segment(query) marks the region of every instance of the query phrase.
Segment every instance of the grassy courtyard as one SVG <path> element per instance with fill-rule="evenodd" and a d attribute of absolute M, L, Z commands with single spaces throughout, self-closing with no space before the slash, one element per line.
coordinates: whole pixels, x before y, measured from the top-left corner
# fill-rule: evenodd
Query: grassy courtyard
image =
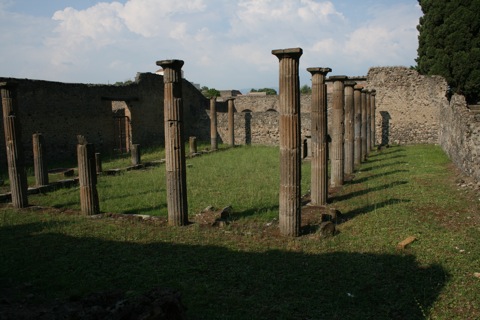
<path fill-rule="evenodd" d="M 354 179 L 333 195 L 329 206 L 342 212 L 345 218 L 337 227 L 337 235 L 323 239 L 319 233 L 309 232 L 297 238 L 284 238 L 278 235 L 278 205 L 279 173 L 278 148 L 250 146 L 220 151 L 187 160 L 189 220 L 198 221 L 206 207 L 233 206 L 230 223 L 222 228 L 193 223 L 185 227 L 168 227 L 161 222 L 103 217 L 93 219 L 75 214 L 79 208 L 79 189 L 73 188 L 28 197 L 32 207 L 17 211 L 6 205 L 0 209 L 0 286 L 10 291 L 13 301 L 24 301 L 26 293 L 31 305 L 83 296 L 95 291 L 124 290 L 134 296 L 157 286 L 180 290 L 189 318 L 201 319 L 480 319 L 480 247 L 480 199 L 476 191 L 457 186 L 458 173 L 438 146 L 394 146 L 372 154 L 356 173 Z M 101 212 L 108 213 L 143 214 L 166 217 L 165 167 L 160 166 L 138 171 L 129 171 L 117 176 L 100 176 L 98 186 Z M 302 195 L 309 191 L 310 163 L 304 162 L 302 170 Z M 396 249 L 397 243 L 410 236 L 418 239 L 403 250 Z M 157 157 L 154 151 L 144 157 Z M 106 168 L 120 165 L 105 163 Z"/>

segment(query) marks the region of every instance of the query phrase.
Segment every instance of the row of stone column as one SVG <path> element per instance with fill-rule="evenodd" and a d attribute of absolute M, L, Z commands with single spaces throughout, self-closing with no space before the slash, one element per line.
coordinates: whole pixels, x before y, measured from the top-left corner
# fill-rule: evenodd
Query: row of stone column
<path fill-rule="evenodd" d="M 216 97 L 210 97 L 210 127 L 211 149 L 212 151 L 216 151 L 218 149 L 217 130 L 217 122 L 216 101 Z M 236 146 L 235 145 L 234 124 L 234 98 L 227 98 L 228 108 L 228 145 L 232 147 Z"/>
<path fill-rule="evenodd" d="M 280 181 L 279 204 L 279 221 L 281 233 L 288 236 L 298 236 L 300 232 L 301 220 L 301 207 L 300 186 L 301 174 L 300 103 L 298 67 L 300 58 L 303 52 L 301 48 L 272 50 L 272 54 L 279 58 L 279 100 L 280 118 L 279 122 L 280 140 Z M 333 95 L 331 139 L 331 187 L 337 187 L 343 185 L 345 176 L 352 174 L 356 165 L 365 160 L 375 142 L 375 93 L 364 90 L 353 81 L 348 81 L 347 76 L 333 76 L 328 79 L 333 82 Z M 333 70 L 329 68 L 307 68 L 312 75 L 311 137 L 311 204 L 319 206 L 326 205 L 328 196 L 328 167 L 327 100 L 326 75 Z"/>

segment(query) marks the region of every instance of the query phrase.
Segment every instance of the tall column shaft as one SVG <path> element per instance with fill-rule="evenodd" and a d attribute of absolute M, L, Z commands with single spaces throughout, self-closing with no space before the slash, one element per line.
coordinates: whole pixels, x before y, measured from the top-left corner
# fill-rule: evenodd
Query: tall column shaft
<path fill-rule="evenodd" d="M 301 48 L 273 50 L 272 52 L 279 60 L 279 106 L 280 114 L 279 119 L 280 147 L 280 181 L 279 204 L 279 220 L 280 230 L 283 235 L 290 236 L 297 236 L 300 234 L 301 218 L 301 144 L 300 99 L 299 76 L 298 72 L 299 64 L 299 59 L 303 52 Z"/>
<path fill-rule="evenodd" d="M 354 112 L 354 85 L 357 83 L 353 81 L 346 81 L 345 84 L 345 118 L 344 157 L 344 174 L 349 175 L 353 174 L 354 170 L 354 121 L 355 117 Z"/>
<path fill-rule="evenodd" d="M 370 111 L 371 117 L 371 149 L 373 150 L 375 146 L 376 142 L 376 118 L 375 114 L 376 110 L 375 101 L 376 91 L 374 90 L 371 91 L 370 103 L 371 113 Z"/>
<path fill-rule="evenodd" d="M 369 90 L 366 94 L 366 124 L 367 128 L 366 137 L 366 153 L 367 157 L 370 153 L 371 149 L 371 116 L 370 97 L 370 92 Z"/>
<path fill-rule="evenodd" d="M 77 147 L 78 172 L 79 178 L 81 212 L 86 215 L 92 215 L 97 214 L 100 212 L 98 195 L 96 186 L 97 182 L 96 169 L 95 150 L 94 145 L 90 143 L 78 144 Z"/>
<path fill-rule="evenodd" d="M 361 157 L 362 161 L 366 161 L 366 150 L 367 146 L 366 141 L 367 129 L 366 122 L 367 124 L 366 104 L 367 104 L 366 95 L 366 90 L 362 90 L 361 95 L 361 147 Z"/>
<path fill-rule="evenodd" d="M 354 147 L 354 166 L 356 167 L 360 166 L 362 160 L 361 151 L 362 147 L 361 140 L 361 120 L 362 122 L 361 115 L 361 91 L 362 87 L 356 86 L 354 88 Z"/>
<path fill-rule="evenodd" d="M 22 208 L 28 206 L 28 202 L 27 191 L 28 187 L 26 173 L 24 163 L 24 157 L 21 138 L 21 129 L 19 120 L 16 115 L 17 113 L 17 97 L 16 86 L 15 84 L 3 82 L 4 83 L 0 83 L 0 92 L 2 100 L 4 125 L 5 140 L 10 184 L 11 189 L 12 203 L 15 208 Z"/>
<path fill-rule="evenodd" d="M 229 144 L 232 148 L 235 144 L 234 127 L 234 100 L 235 99 L 231 98 L 229 99 L 228 100 L 228 136 Z"/>
<path fill-rule="evenodd" d="M 335 76 L 328 78 L 333 81 L 333 95 L 332 118 L 332 137 L 331 148 L 332 146 L 331 155 L 331 186 L 334 187 L 342 186 L 344 182 L 344 81 L 348 78 L 345 76 Z"/>
<path fill-rule="evenodd" d="M 216 104 L 216 97 L 212 97 L 210 100 L 210 128 L 211 146 L 211 150 L 217 150 L 218 148 L 217 133 L 217 125 Z"/>
<path fill-rule="evenodd" d="M 328 198 L 328 180 L 327 129 L 327 88 L 325 82 L 325 76 L 332 70 L 329 68 L 310 68 L 306 69 L 312 74 L 311 121 L 311 198 L 311 205 L 326 205 Z"/>
<path fill-rule="evenodd" d="M 181 68 L 184 63 L 182 60 L 163 60 L 156 63 L 164 69 L 164 108 L 165 146 L 167 189 L 168 224 L 174 226 L 179 226 L 186 225 L 188 221 L 187 188 L 186 181 L 186 162 L 185 158 L 183 110 L 182 85 Z"/>
<path fill-rule="evenodd" d="M 48 172 L 45 159 L 45 141 L 43 135 L 40 133 L 35 133 L 32 137 L 34 165 L 34 169 L 36 184 L 37 188 L 39 186 L 48 185 L 49 182 L 48 177 Z"/>

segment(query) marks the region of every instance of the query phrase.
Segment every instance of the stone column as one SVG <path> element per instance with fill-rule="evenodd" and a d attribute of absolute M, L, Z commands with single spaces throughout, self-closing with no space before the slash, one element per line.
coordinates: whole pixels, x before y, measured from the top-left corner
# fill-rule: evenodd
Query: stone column
<path fill-rule="evenodd" d="M 367 125 L 367 120 L 366 107 L 367 99 L 366 101 L 367 90 L 363 89 L 362 88 L 361 95 L 361 160 L 364 161 L 366 160 L 366 150 L 367 146 L 366 142 L 367 128 L 366 123 Z"/>
<path fill-rule="evenodd" d="M 0 93 L 2 98 L 5 139 L 8 166 L 8 170 L 11 189 L 12 204 L 16 208 L 22 208 L 28 206 L 28 200 L 27 193 L 28 187 L 26 173 L 24 163 L 24 157 L 21 138 L 21 129 L 19 120 L 17 117 L 17 85 L 13 83 L 1 82 L 0 85 Z"/>
<path fill-rule="evenodd" d="M 370 95 L 370 91 L 366 91 L 366 124 L 367 128 L 366 135 L 366 154 L 367 158 L 370 153 L 371 149 L 371 115 L 370 100 L 371 102 Z"/>
<path fill-rule="evenodd" d="M 299 65 L 299 60 L 303 52 L 302 48 L 284 49 L 272 50 L 272 54 L 276 56 L 279 60 L 279 109 L 280 161 L 280 181 L 279 204 L 279 224 L 281 233 L 286 236 L 297 236 L 300 234 L 301 220 L 301 134 L 300 101 L 299 75 L 298 71 Z"/>
<path fill-rule="evenodd" d="M 226 101 L 228 101 L 228 141 L 230 146 L 233 147 L 235 146 L 234 126 L 234 98 L 230 98 Z"/>
<path fill-rule="evenodd" d="M 197 153 L 197 145 L 196 140 L 197 138 L 193 136 L 190 136 L 189 139 L 189 151 L 190 155 L 193 155 Z"/>
<path fill-rule="evenodd" d="M 370 110 L 371 118 L 371 150 L 375 150 L 374 149 L 376 142 L 376 119 L 375 114 L 376 110 L 375 101 L 376 91 L 377 90 L 373 89 L 370 94 L 370 104 L 371 112 Z"/>
<path fill-rule="evenodd" d="M 337 187 L 342 186 L 344 182 L 344 101 L 344 82 L 348 78 L 345 76 L 333 76 L 328 79 L 333 80 L 333 95 L 332 118 L 332 126 L 331 133 L 332 137 L 331 148 L 331 187 Z"/>
<path fill-rule="evenodd" d="M 103 171 L 102 167 L 102 163 L 101 154 L 99 153 L 95 153 L 96 170 L 97 175 L 98 174 L 101 174 Z"/>
<path fill-rule="evenodd" d="M 354 87 L 354 117 L 355 115 L 354 122 L 354 166 L 358 168 L 361 164 L 362 158 L 361 153 L 362 155 L 361 132 L 361 123 L 362 119 L 361 108 L 361 91 L 363 88 L 363 86 L 358 86 L 358 85 Z"/>
<path fill-rule="evenodd" d="M 100 212 L 98 195 L 96 186 L 97 182 L 95 152 L 95 148 L 93 144 L 89 143 L 78 143 L 77 148 L 78 171 L 80 190 L 80 198 L 81 212 L 86 215 L 92 215 L 97 214 Z"/>
<path fill-rule="evenodd" d="M 211 99 L 210 97 L 210 128 L 211 146 L 211 150 L 215 152 L 218 148 L 217 133 L 217 125 L 216 104 L 216 97 L 212 97 Z"/>
<path fill-rule="evenodd" d="M 131 158 L 131 162 L 133 166 L 135 166 L 141 164 L 141 154 L 140 145 L 138 144 L 133 144 L 130 146 Z"/>
<path fill-rule="evenodd" d="M 345 120 L 344 155 L 344 175 L 352 175 L 354 171 L 354 122 L 355 118 L 354 111 L 354 87 L 357 82 L 351 81 L 346 81 L 344 90 L 345 96 Z"/>
<path fill-rule="evenodd" d="M 48 176 L 48 171 L 45 160 L 45 141 L 43 135 L 40 133 L 36 133 L 32 135 L 33 147 L 34 170 L 36 185 L 38 187 L 46 185 L 49 183 Z"/>
<path fill-rule="evenodd" d="M 168 224 L 174 226 L 179 226 L 188 224 L 188 211 L 187 196 L 186 173 L 186 162 L 185 158 L 184 135 L 182 84 L 181 69 L 184 63 L 182 60 L 163 60 L 156 63 L 164 69 L 164 115 L 166 166 L 167 190 Z"/>
<path fill-rule="evenodd" d="M 327 88 L 325 82 L 325 78 L 328 73 L 332 71 L 330 68 L 309 68 L 306 70 L 312 74 L 311 118 L 311 169 L 311 205 L 326 205 L 328 197 L 328 157 L 327 153 L 328 149 L 327 132 Z"/>

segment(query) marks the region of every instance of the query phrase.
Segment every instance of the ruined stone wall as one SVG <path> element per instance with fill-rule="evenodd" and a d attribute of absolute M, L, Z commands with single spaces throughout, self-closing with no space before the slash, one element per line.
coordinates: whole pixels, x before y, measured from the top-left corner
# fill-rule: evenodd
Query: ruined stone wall
<path fill-rule="evenodd" d="M 477 158 L 480 154 L 480 114 L 469 109 L 466 103 L 464 96 L 458 95 L 454 95 L 449 103 L 444 103 L 441 107 L 440 114 L 441 120 L 439 142 L 442 148 L 456 166 L 466 174 L 472 177 L 478 182 L 480 182 L 480 163 Z"/>
<path fill-rule="evenodd" d="M 135 83 L 123 86 L 62 83 L 49 81 L 6 78 L 0 78 L 1 82 L 14 82 L 18 84 L 17 97 L 19 116 L 22 128 L 22 140 L 27 163 L 32 163 L 32 133 L 42 132 L 46 141 L 46 161 L 76 161 L 76 136 L 80 134 L 85 136 L 89 142 L 94 143 L 97 151 L 103 154 L 112 154 L 118 142 L 117 134 L 115 128 L 114 112 L 127 107 L 131 129 L 131 142 L 145 146 L 164 145 L 163 104 L 163 76 L 149 73 L 138 74 Z M 209 101 L 189 82 L 184 79 L 183 83 L 185 128 L 186 137 L 194 132 L 200 135 L 208 130 L 208 119 L 201 118 Z M 0 166 L 5 167 L 6 159 L 3 119 L 1 119 L 2 127 L 0 131 Z"/>
<path fill-rule="evenodd" d="M 440 76 L 424 76 L 413 70 L 403 67 L 376 67 L 369 70 L 367 78 L 367 89 L 376 89 L 376 133 L 377 143 L 390 144 L 407 144 L 430 143 L 437 144 L 439 139 L 440 121 L 440 108 L 446 102 L 447 82 Z"/>

